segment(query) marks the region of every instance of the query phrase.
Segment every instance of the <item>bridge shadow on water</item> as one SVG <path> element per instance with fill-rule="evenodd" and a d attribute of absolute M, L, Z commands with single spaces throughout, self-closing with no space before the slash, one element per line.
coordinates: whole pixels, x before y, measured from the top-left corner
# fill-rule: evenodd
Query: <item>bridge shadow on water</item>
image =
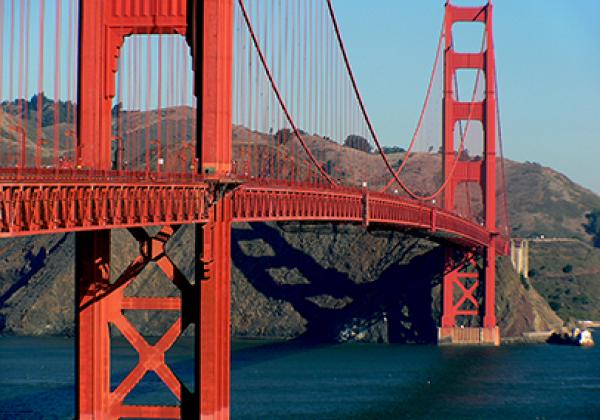
<path fill-rule="evenodd" d="M 347 273 L 320 265 L 314 257 L 288 243 L 277 228 L 264 223 L 252 223 L 250 229 L 234 229 L 232 244 L 232 258 L 235 265 L 256 290 L 268 298 L 290 303 L 295 311 L 306 320 L 305 332 L 295 339 L 311 342 L 334 342 L 339 336 L 342 329 L 360 321 L 362 326 L 386 322 L 387 336 L 382 340 L 397 343 L 415 342 L 420 343 L 434 343 L 436 338 L 436 327 L 433 310 L 432 289 L 439 280 L 443 263 L 442 251 L 439 247 L 412 258 L 408 265 L 393 263 L 374 279 L 361 283 L 353 281 Z M 272 249 L 275 255 L 248 256 L 240 245 L 240 241 L 264 240 Z M 272 270 L 283 267 L 299 272 L 309 282 L 297 284 L 283 284 L 272 276 Z M 336 307 L 321 305 L 314 298 L 324 296 L 349 303 Z"/>

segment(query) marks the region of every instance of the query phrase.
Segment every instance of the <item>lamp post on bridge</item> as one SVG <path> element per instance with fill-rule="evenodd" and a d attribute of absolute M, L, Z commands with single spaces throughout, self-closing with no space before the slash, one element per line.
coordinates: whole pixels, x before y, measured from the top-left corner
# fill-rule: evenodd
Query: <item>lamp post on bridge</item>
<path fill-rule="evenodd" d="M 156 169 L 157 173 L 161 173 L 161 167 L 164 163 L 161 152 L 161 143 L 160 139 L 154 139 L 150 141 L 150 144 L 156 146 L 156 154 L 157 158 L 156 163 Z"/>
<path fill-rule="evenodd" d="M 124 169 L 123 161 L 125 148 L 124 149 L 123 139 L 119 136 L 112 136 L 111 138 L 114 143 L 116 141 L 117 145 L 115 149 L 115 154 L 116 154 L 113 165 L 113 169 L 120 171 Z"/>
<path fill-rule="evenodd" d="M 194 149 L 194 145 L 191 141 L 189 142 L 184 142 L 178 154 L 179 166 L 180 166 L 179 170 L 182 175 L 190 168 L 186 168 L 187 162 L 192 158 Z M 195 168 L 198 166 L 196 164 Z"/>

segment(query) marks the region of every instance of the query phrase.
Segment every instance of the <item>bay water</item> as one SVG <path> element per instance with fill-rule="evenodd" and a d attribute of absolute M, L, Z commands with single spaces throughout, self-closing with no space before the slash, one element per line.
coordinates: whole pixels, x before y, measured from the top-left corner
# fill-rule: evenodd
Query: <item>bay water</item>
<path fill-rule="evenodd" d="M 588 348 L 545 345 L 506 345 L 499 347 L 445 347 L 413 345 L 357 344 L 320 345 L 292 342 L 233 340 L 231 357 L 231 414 L 234 419 L 389 419 L 600 419 L 600 347 Z M 74 419 L 74 384 L 75 364 L 74 339 L 62 338 L 0 337 L 0 419 Z M 171 404 L 177 402 L 157 376 L 149 372 L 127 400 L 128 404 Z M 167 361 L 174 372 L 185 383 L 193 389 L 193 342 L 191 338 L 181 338 L 167 354 Z M 113 389 L 137 363 L 137 356 L 124 339 L 116 339 L 111 352 Z"/>

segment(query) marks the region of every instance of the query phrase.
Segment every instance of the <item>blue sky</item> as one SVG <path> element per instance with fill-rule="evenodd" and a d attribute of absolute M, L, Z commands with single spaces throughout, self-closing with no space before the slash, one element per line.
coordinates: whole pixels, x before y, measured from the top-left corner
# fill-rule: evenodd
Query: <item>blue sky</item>
<path fill-rule="evenodd" d="M 2 73 L 1 96 L 4 100 L 10 96 L 10 86 L 13 85 L 12 98 L 18 97 L 18 81 L 22 84 L 23 96 L 30 96 L 37 92 L 40 43 L 39 29 L 41 4 L 42 0 L 0 0 L 0 12 L 2 16 L 0 32 L 1 36 L 0 44 L 3 59 L 2 66 Z M 60 56 L 59 67 L 63 75 L 59 80 L 60 98 L 75 97 L 75 89 L 76 57 L 73 51 L 76 44 L 77 20 L 76 8 L 77 0 L 44 0 L 43 62 L 45 67 L 43 84 L 46 95 L 55 97 L 54 86 L 55 51 L 57 4 L 61 4 L 60 13 L 61 28 L 59 32 L 60 48 Z M 24 69 L 27 58 L 31 69 L 28 74 L 26 82 L 24 72 L 19 79 L 19 67 L 22 59 Z M 31 31 L 23 31 L 23 44 L 29 44 L 28 50 L 19 48 L 21 33 L 21 20 L 25 21 L 23 28 L 31 28 Z M 11 62 L 13 68 L 11 73 L 7 62 L 12 53 L 13 60 Z M 14 28 L 11 36 L 12 20 L 14 16 Z M 27 19 L 27 6 L 29 2 L 29 14 Z M 14 78 L 10 83 L 10 76 Z"/>
<path fill-rule="evenodd" d="M 600 0 L 496 0 L 494 4 L 495 38 L 505 155 L 509 158 L 521 161 L 533 161 L 558 169 L 582 185 L 600 193 Z M 407 145 L 420 111 L 433 61 L 444 9 L 442 0 L 381 0 L 366 2 L 362 0 L 333 0 L 352 64 L 371 116 L 384 143 L 391 144 L 390 139 L 400 139 L 401 145 Z M 456 5 L 476 5 L 485 3 L 480 0 L 452 0 Z"/>

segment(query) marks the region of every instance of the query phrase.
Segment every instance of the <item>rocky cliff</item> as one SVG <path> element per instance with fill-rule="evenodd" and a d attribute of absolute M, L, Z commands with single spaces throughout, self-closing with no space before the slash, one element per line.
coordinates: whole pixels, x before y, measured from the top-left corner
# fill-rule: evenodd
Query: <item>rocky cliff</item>
<path fill-rule="evenodd" d="M 271 224 L 255 223 L 234 225 L 232 247 L 232 329 L 235 336 L 258 337 L 302 338 L 321 340 L 354 340 L 412 342 L 429 342 L 434 339 L 439 311 L 439 286 L 442 257 L 441 249 L 433 242 L 407 233 L 371 230 L 349 225 L 311 224 Z M 73 334 L 74 285 L 73 280 L 74 236 L 68 234 L 0 241 L 0 323 L 3 333 L 35 335 L 50 334 Z M 562 322 L 532 288 L 526 289 L 506 259 L 499 259 L 497 311 L 503 334 L 511 337 L 525 331 L 548 329 Z M 128 287 L 127 294 L 150 296 L 158 294 L 175 295 L 179 293 L 152 264 Z M 135 243 L 126 231 L 114 231 L 112 250 L 113 278 L 138 254 Z M 147 335 L 159 335 L 171 324 L 174 315 L 150 311 L 137 311 L 125 314 Z M 181 229 L 168 251 L 185 275 L 192 276 L 192 228 Z"/>

